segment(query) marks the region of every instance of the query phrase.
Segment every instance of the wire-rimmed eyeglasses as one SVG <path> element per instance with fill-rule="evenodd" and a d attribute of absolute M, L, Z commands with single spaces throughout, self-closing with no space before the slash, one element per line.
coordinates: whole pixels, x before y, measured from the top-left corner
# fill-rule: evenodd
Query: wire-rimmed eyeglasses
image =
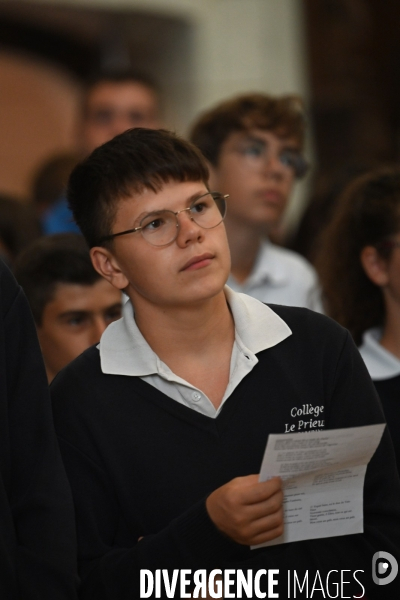
<path fill-rule="evenodd" d="M 223 220 L 226 214 L 226 200 L 230 195 L 223 195 L 218 192 L 207 192 L 207 193 L 195 199 L 189 207 L 176 212 L 169 210 L 164 210 L 154 211 L 144 216 L 141 220 L 138 227 L 111 234 L 100 239 L 99 243 L 111 240 L 120 236 L 140 231 L 145 240 L 152 245 L 157 246 L 166 246 L 173 242 L 178 236 L 180 226 L 178 215 L 184 212 L 188 213 L 191 220 L 204 229 L 211 229 L 217 227 Z"/>
<path fill-rule="evenodd" d="M 246 165 L 250 168 L 259 170 L 264 167 L 269 160 L 271 155 L 274 151 L 266 141 L 260 138 L 256 137 L 250 135 L 242 140 L 234 149 L 244 160 Z M 307 161 L 297 148 L 283 147 L 277 151 L 276 155 L 278 160 L 283 167 L 292 172 L 297 179 L 303 178 L 309 169 L 309 165 Z"/>

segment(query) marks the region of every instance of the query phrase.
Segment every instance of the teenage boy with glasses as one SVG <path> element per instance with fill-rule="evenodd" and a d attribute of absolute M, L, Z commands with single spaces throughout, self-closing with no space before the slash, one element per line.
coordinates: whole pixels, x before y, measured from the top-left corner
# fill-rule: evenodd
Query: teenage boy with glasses
<path fill-rule="evenodd" d="M 230 195 L 228 214 L 225 223 L 231 252 L 232 266 L 228 284 L 236 291 L 247 293 L 262 301 L 295 306 L 300 306 L 322 311 L 316 273 L 309 263 L 302 257 L 294 252 L 271 243 L 268 239 L 269 232 L 280 223 L 295 182 L 306 174 L 308 165 L 302 154 L 305 134 L 305 120 L 301 100 L 295 96 L 275 97 L 263 94 L 246 94 L 223 102 L 202 115 L 193 126 L 190 136 L 192 142 L 199 147 L 209 163 L 211 187 Z"/>
<path fill-rule="evenodd" d="M 123 309 L 123 318 L 109 326 L 99 342 L 60 372 L 51 386 L 56 427 L 75 500 L 83 600 L 129 600 L 140 597 L 140 569 L 176 569 L 281 569 L 280 592 L 283 598 L 288 569 L 326 573 L 333 569 L 364 569 L 362 581 L 366 588 L 371 580 L 370 565 L 374 551 L 383 549 L 395 555 L 400 542 L 400 499 L 392 448 L 386 433 L 369 466 L 365 483 L 365 534 L 301 542 L 252 551 L 249 546 L 280 537 L 283 527 L 281 480 L 258 483 L 258 473 L 269 432 L 283 433 L 294 408 L 306 402 L 324 411 L 325 427 L 332 428 L 369 424 L 384 421 L 372 384 L 348 333 L 328 318 L 302 309 L 276 306 L 272 309 L 253 298 L 234 292 L 224 285 L 230 272 L 230 255 L 223 222 L 225 198 L 209 191 L 207 166 L 197 148 L 168 132 L 137 129 L 125 132 L 94 151 L 71 175 L 69 189 L 70 206 L 89 244 L 94 267 L 129 298 Z"/>

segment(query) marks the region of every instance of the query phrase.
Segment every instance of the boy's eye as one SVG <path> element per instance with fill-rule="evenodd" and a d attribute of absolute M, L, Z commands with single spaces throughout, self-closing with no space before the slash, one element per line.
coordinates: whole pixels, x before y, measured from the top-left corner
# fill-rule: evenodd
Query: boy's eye
<path fill-rule="evenodd" d="M 142 228 L 150 231 L 158 229 L 162 227 L 166 223 L 166 219 L 163 217 L 159 217 L 148 220 L 147 220 L 143 223 Z"/>
<path fill-rule="evenodd" d="M 296 177 L 303 177 L 307 171 L 308 167 L 308 163 L 300 153 L 294 150 L 286 150 L 281 153 L 279 159 L 282 164 L 292 169 Z"/>
<path fill-rule="evenodd" d="M 191 206 L 190 211 L 192 213 L 196 214 L 200 214 L 206 211 L 209 207 L 209 206 L 206 202 L 202 201 L 199 202 Z"/>
<path fill-rule="evenodd" d="M 265 153 L 265 146 L 260 144 L 251 144 L 243 146 L 242 151 L 243 154 L 250 157 L 258 157 L 256 158 L 263 156 Z"/>
<path fill-rule="evenodd" d="M 98 124 L 99 125 L 107 125 L 111 123 L 114 118 L 114 114 L 112 110 L 108 109 L 102 109 L 100 110 L 94 111 L 90 116 L 90 120 L 94 123 Z"/>
<path fill-rule="evenodd" d="M 299 160 L 299 156 L 298 152 L 286 150 L 288 151 L 283 151 L 280 155 L 280 162 L 286 166 L 294 168 L 295 167 L 296 167 Z"/>
<path fill-rule="evenodd" d="M 114 321 L 116 321 L 121 318 L 122 315 L 121 310 L 115 310 L 108 312 L 105 316 L 105 321 L 106 319 L 107 323 L 111 323 Z"/>
<path fill-rule="evenodd" d="M 84 324 L 87 320 L 87 316 L 83 315 L 78 315 L 70 317 L 66 320 L 67 325 L 72 327 L 76 327 Z"/>
<path fill-rule="evenodd" d="M 128 115 L 131 122 L 135 124 L 143 122 L 145 120 L 146 116 L 145 114 L 135 111 L 130 111 Z"/>
<path fill-rule="evenodd" d="M 112 309 L 106 312 L 105 316 L 105 320 L 110 323 L 121 318 L 122 314 L 122 309 L 120 306 Z"/>

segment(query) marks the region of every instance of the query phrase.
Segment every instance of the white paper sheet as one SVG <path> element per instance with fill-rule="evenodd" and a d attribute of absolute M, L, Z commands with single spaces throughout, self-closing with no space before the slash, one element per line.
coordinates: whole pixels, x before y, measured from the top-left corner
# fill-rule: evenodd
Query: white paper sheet
<path fill-rule="evenodd" d="M 346 535 L 363 532 L 363 490 L 366 468 L 378 445 L 382 436 L 385 424 L 373 425 L 353 428 L 284 434 L 270 434 L 260 472 L 260 482 L 279 475 L 283 480 L 284 497 L 284 534 L 272 541 L 253 547 L 255 548 L 308 539 Z"/>

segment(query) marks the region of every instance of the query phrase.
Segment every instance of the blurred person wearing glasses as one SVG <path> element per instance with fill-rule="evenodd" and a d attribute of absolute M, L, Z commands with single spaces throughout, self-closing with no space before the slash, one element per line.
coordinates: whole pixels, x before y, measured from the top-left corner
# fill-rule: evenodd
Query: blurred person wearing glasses
<path fill-rule="evenodd" d="M 118 134 L 130 128 L 136 127 L 157 128 L 161 126 L 161 102 L 159 89 L 154 81 L 149 77 L 141 73 L 129 70 L 99 73 L 89 82 L 84 93 L 77 129 L 77 136 L 78 150 L 82 157 L 89 154 L 97 147 L 111 139 Z M 43 231 L 47 234 L 70 232 L 80 233 L 74 220 L 68 206 L 64 192 L 58 199 L 41 214 Z M 39 203 L 43 200 L 38 197 L 35 202 Z"/>
<path fill-rule="evenodd" d="M 282 218 L 295 182 L 306 174 L 308 165 L 302 153 L 305 133 L 305 122 L 302 101 L 296 96 L 275 97 L 263 94 L 247 94 L 225 101 L 201 115 L 191 128 L 190 139 L 202 152 L 209 162 L 211 187 L 229 195 L 229 210 L 225 223 L 231 252 L 232 268 L 228 283 L 234 290 L 246 293 L 264 302 L 306 307 L 318 311 L 322 310 L 316 274 L 312 266 L 298 254 L 274 244 L 268 239 L 269 232 L 279 224 Z"/>
<path fill-rule="evenodd" d="M 207 164 L 196 146 L 164 130 L 131 129 L 98 148 L 71 173 L 68 190 L 69 203 L 88 243 L 94 268 L 128 298 L 121 319 L 109 325 L 97 346 L 93 346 L 57 374 L 51 385 L 55 424 L 75 503 L 80 574 L 82 578 L 81 600 L 130 600 L 144 596 L 140 592 L 141 569 L 164 569 L 171 580 L 173 569 L 218 569 L 279 569 L 286 575 L 279 581 L 279 597 L 287 598 L 286 577 L 287 569 L 316 570 L 322 574 L 342 569 L 363 569 L 362 579 L 368 598 L 371 587 L 371 555 L 381 547 L 397 556 L 400 543 L 400 490 L 393 453 L 387 432 L 368 467 L 364 489 L 365 533 L 286 544 L 251 550 L 249 546 L 281 537 L 283 530 L 283 494 L 279 477 L 260 483 L 257 475 L 269 433 L 284 433 L 287 420 L 300 427 L 298 405 L 318 406 L 321 428 L 337 428 L 382 422 L 383 416 L 371 381 L 349 334 L 332 320 L 311 310 L 275 305 L 273 309 L 246 294 L 238 294 L 225 285 L 230 272 L 230 253 L 223 220 L 231 199 L 209 188 Z M 178 591 L 170 593 L 163 588 L 152 597 L 191 597 Z M 346 585 L 346 595 L 363 593 L 360 585 Z M 263 595 L 267 586 L 266 578 L 262 578 Z"/>
<path fill-rule="evenodd" d="M 115 136 L 133 127 L 142 127 L 155 129 L 161 127 L 161 102 L 159 89 L 156 84 L 149 76 L 133 71 L 102 73 L 92 79 L 86 89 L 82 105 L 80 131 L 78 135 L 82 152 L 86 155 L 90 154 L 95 148 L 110 140 Z"/>

